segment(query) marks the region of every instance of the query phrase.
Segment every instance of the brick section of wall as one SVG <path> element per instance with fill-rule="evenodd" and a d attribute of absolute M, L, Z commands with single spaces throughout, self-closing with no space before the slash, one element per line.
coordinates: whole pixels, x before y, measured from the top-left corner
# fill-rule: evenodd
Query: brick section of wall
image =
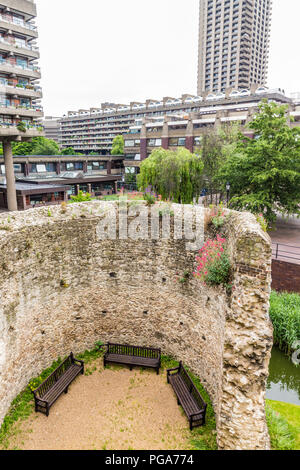
<path fill-rule="evenodd" d="M 272 260 L 272 288 L 277 291 L 297 292 L 300 293 L 300 265 L 295 264 L 277 260 Z"/>

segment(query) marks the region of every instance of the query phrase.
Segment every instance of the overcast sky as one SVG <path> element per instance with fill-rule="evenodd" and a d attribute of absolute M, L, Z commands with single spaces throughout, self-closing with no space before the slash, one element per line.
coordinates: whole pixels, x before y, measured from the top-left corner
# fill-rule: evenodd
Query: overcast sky
<path fill-rule="evenodd" d="M 41 56 L 40 63 L 42 71 L 43 102 L 45 115 L 61 116 L 69 110 L 87 109 L 98 106 L 105 101 L 127 104 L 131 101 L 143 101 L 149 98 L 160 99 L 164 96 L 178 97 L 185 93 L 197 94 L 198 0 L 84 0 L 36 0 L 38 11 L 39 43 Z M 300 0 L 273 0 L 273 11 L 269 76 L 269 87 L 283 87 L 288 93 L 300 90 L 299 31 Z"/>

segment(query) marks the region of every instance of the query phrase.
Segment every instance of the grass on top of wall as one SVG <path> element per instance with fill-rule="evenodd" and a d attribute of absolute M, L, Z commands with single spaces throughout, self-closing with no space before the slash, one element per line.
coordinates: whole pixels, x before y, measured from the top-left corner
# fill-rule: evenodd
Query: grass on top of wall
<path fill-rule="evenodd" d="M 272 291 L 270 299 L 270 316 L 274 329 L 274 344 L 278 346 L 282 350 L 289 355 L 293 352 L 292 345 L 300 339 L 300 295 L 298 294 L 279 293 Z"/>
<path fill-rule="evenodd" d="M 266 400 L 266 410 L 267 420 L 271 441 L 271 446 L 273 450 L 300 450 L 300 406 L 287 403 L 270 400 Z"/>

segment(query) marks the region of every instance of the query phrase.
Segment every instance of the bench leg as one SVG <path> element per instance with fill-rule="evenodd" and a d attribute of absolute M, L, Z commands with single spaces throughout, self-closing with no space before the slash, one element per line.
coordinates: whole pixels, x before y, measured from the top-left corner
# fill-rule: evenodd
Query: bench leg
<path fill-rule="evenodd" d="M 64 392 L 66 395 L 68 392 L 68 387 L 67 387 Z"/>
<path fill-rule="evenodd" d="M 192 431 L 193 430 L 192 421 L 191 419 L 190 421 L 190 430 Z"/>
<path fill-rule="evenodd" d="M 49 407 L 47 404 L 46 411 L 46 415 L 48 418 L 49 414 Z"/>
<path fill-rule="evenodd" d="M 132 365 L 131 367 L 130 365 L 130 371 L 134 370 L 133 369 Z"/>
<path fill-rule="evenodd" d="M 178 398 L 177 399 L 177 404 L 180 405 L 180 402 Z"/>
<path fill-rule="evenodd" d="M 159 368 L 157 368 L 157 375 L 159 375 Z"/>
<path fill-rule="evenodd" d="M 105 358 L 103 364 L 104 362 L 104 368 L 106 368 L 106 363 Z"/>

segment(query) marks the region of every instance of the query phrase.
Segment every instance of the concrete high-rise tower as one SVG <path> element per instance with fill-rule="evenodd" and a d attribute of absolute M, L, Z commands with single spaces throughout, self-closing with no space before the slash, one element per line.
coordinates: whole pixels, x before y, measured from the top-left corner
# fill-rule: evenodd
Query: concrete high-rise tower
<path fill-rule="evenodd" d="M 37 62 L 39 58 L 39 52 L 36 42 L 38 35 L 34 20 L 36 16 L 36 6 L 33 0 L 1 0 L 0 5 L 0 140 L 3 146 L 7 187 L 7 201 L 9 210 L 17 210 L 17 203 L 15 187 L 15 180 L 11 141 L 25 141 L 42 134 L 39 119 L 44 115 L 40 103 L 42 96 L 39 80 L 41 76 Z"/>
<path fill-rule="evenodd" d="M 272 0 L 200 0 L 199 45 L 198 88 L 198 94 L 207 91 L 221 92 L 230 87 L 237 89 L 250 88 L 252 84 L 265 85 L 267 77 Z"/>

